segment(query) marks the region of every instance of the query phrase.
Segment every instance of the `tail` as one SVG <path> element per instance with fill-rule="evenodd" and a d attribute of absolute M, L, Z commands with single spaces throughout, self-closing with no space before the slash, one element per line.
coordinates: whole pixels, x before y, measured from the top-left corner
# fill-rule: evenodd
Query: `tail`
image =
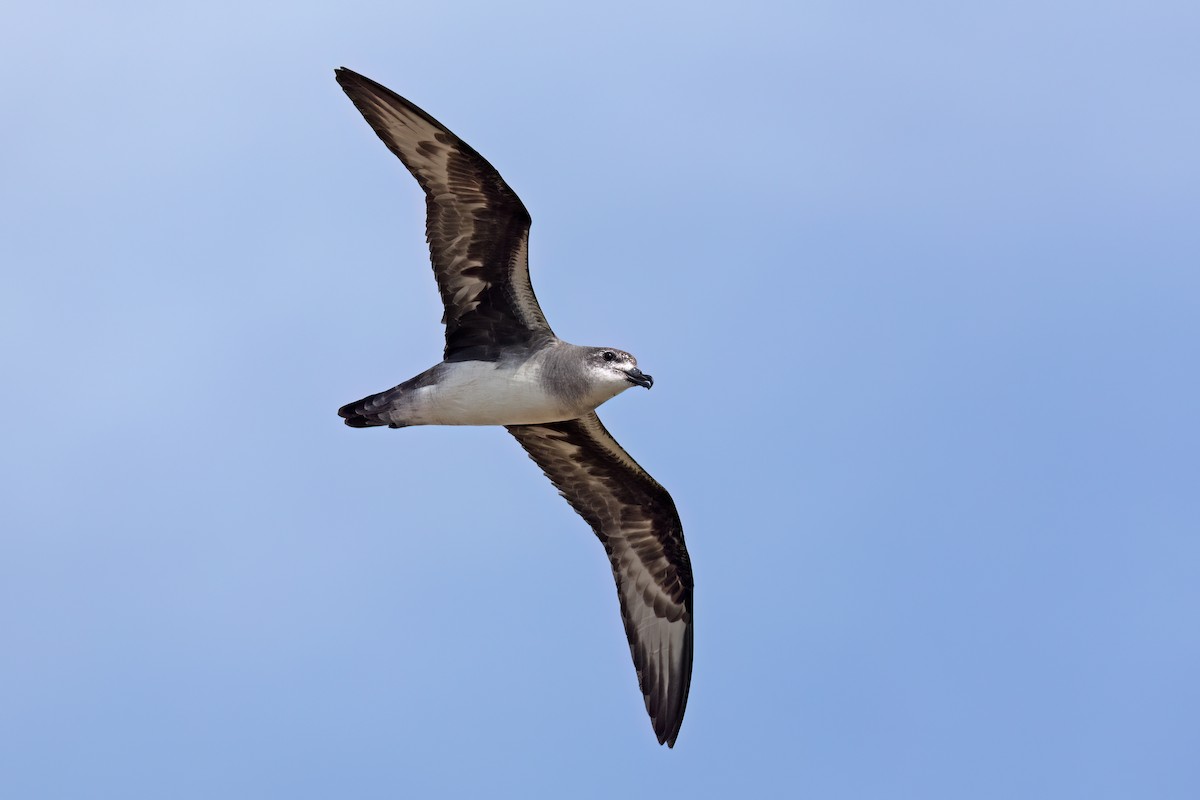
<path fill-rule="evenodd" d="M 356 428 L 387 426 L 394 428 L 406 427 L 407 423 L 398 420 L 398 401 L 403 393 L 401 385 L 392 389 L 369 396 L 341 407 L 338 412 L 348 426 Z"/>

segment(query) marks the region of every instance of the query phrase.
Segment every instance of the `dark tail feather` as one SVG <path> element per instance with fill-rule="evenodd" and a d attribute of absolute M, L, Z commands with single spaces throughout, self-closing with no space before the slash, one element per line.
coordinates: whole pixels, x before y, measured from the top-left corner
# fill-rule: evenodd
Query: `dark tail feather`
<path fill-rule="evenodd" d="M 400 393 L 400 386 L 389 390 L 369 396 L 341 407 L 338 412 L 348 426 L 358 428 L 385 426 L 396 428 L 407 427 L 404 423 L 393 421 L 392 414 L 394 407 L 393 401 Z"/>

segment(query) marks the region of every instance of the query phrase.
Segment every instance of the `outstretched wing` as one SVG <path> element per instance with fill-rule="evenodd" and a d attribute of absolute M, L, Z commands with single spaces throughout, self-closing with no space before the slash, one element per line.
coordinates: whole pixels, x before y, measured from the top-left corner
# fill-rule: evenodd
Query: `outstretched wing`
<path fill-rule="evenodd" d="M 427 195 L 427 235 L 433 267 L 445 310 L 446 340 L 445 361 L 494 360 L 505 347 L 532 344 L 553 334 L 538 304 L 528 277 L 527 245 L 530 217 L 522 202 L 484 158 L 425 112 L 385 87 L 346 68 L 336 70 L 337 81 L 386 146 L 405 164 Z"/>
<path fill-rule="evenodd" d="M 645 703 L 659 742 L 673 746 L 679 731 L 687 701 L 693 660 L 692 571 L 679 517 L 670 495 L 622 449 L 593 412 L 582 418 L 558 423 L 506 427 L 568 501 L 593 529 L 609 555 L 619 595 L 620 608 Z"/>

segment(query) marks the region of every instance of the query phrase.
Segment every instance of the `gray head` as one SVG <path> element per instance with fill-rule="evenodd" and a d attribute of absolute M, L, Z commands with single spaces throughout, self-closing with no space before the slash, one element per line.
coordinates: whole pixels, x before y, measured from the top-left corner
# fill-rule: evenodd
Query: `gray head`
<path fill-rule="evenodd" d="M 614 395 L 634 385 L 650 389 L 654 383 L 651 376 L 643 373 L 637 366 L 637 360 L 630 353 L 612 348 L 589 348 L 586 358 L 590 378 L 593 385 L 602 385 L 610 387 Z"/>
<path fill-rule="evenodd" d="M 652 387 L 652 377 L 638 370 L 636 359 L 629 353 L 618 349 L 578 346 L 559 341 L 554 347 L 544 349 L 543 381 L 547 389 L 561 398 L 570 409 L 579 411 L 580 416 L 633 386 Z"/>

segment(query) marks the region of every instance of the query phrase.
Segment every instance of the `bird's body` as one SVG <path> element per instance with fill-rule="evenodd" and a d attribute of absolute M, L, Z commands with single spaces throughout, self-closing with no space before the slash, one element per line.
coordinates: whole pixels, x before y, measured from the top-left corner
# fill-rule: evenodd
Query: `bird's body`
<path fill-rule="evenodd" d="M 692 572 L 679 518 L 670 495 L 623 450 L 602 425 L 594 409 L 634 385 L 650 388 L 654 380 L 640 371 L 632 355 L 616 348 L 575 346 L 559 339 L 547 324 L 529 281 L 527 257 L 530 216 L 518 197 L 485 159 L 425 112 L 379 84 L 349 70 L 339 68 L 336 79 L 378 135 L 415 177 L 426 194 L 427 235 L 434 272 L 445 309 L 446 345 L 442 362 L 397 386 L 342 407 L 338 412 L 351 427 L 435 425 L 502 425 L 510 432 L 601 540 L 613 568 L 624 625 L 646 706 L 659 742 L 673 746 L 685 711 L 692 669 Z"/>
<path fill-rule="evenodd" d="M 591 348 L 581 347 L 554 339 L 535 350 L 519 350 L 495 361 L 472 360 L 440 363 L 396 387 L 343 407 L 339 412 L 353 427 L 432 425 L 522 425 L 563 421 L 582 417 L 635 383 L 620 375 L 613 380 L 592 380 L 586 366 Z"/>

